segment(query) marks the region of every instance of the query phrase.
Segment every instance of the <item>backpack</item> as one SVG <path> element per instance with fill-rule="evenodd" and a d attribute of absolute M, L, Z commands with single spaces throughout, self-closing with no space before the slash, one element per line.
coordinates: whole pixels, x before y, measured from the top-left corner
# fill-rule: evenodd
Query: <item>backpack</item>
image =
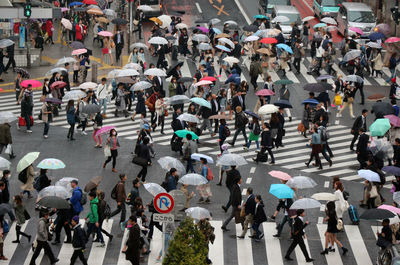
<path fill-rule="evenodd" d="M 114 187 L 111 192 L 111 198 L 115 200 L 117 200 L 117 187 L 119 183 L 117 183 Z"/>
<path fill-rule="evenodd" d="M 226 138 L 230 136 L 231 134 L 231 132 L 229 128 L 227 128 L 229 127 L 225 125 L 223 129 L 223 136 Z"/>
<path fill-rule="evenodd" d="M 39 191 L 41 187 L 40 182 L 40 176 L 36 177 L 34 180 L 33 187 L 38 191 Z"/>
<path fill-rule="evenodd" d="M 18 180 L 25 184 L 27 181 L 27 168 L 25 168 L 25 169 L 21 171 L 18 175 Z"/>
<path fill-rule="evenodd" d="M 210 168 L 207 166 L 207 176 L 206 177 L 208 181 L 212 181 L 214 178 L 214 176 Z"/>
<path fill-rule="evenodd" d="M 242 127 L 246 125 L 249 121 L 247 117 L 242 113 L 243 114 L 238 115 L 238 127 Z"/>
<path fill-rule="evenodd" d="M 320 138 L 321 136 L 321 141 L 327 141 L 329 139 L 329 135 L 326 129 L 326 128 L 321 126 L 320 129 L 321 131 L 320 136 L 321 134 Z"/>
<path fill-rule="evenodd" d="M 82 206 L 86 204 L 87 202 L 87 193 L 82 191 L 80 188 L 81 194 L 81 198 L 80 203 Z"/>
<path fill-rule="evenodd" d="M 111 215 L 111 209 L 107 202 L 105 202 L 104 213 L 103 211 L 103 216 L 108 217 L 112 216 Z"/>
<path fill-rule="evenodd" d="M 259 135 L 261 131 L 260 128 L 261 127 L 257 124 L 254 124 L 254 128 L 253 133 L 255 135 Z"/>

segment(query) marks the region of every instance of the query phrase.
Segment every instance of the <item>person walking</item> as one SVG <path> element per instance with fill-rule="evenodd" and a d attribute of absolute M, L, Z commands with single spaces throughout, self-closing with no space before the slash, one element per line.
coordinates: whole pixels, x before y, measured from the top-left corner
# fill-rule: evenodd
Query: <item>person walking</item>
<path fill-rule="evenodd" d="M 207 128 L 208 129 L 211 136 L 212 137 L 214 137 L 216 133 L 214 133 L 214 132 L 211 125 L 211 121 L 209 118 L 212 114 L 212 110 L 207 107 L 203 106 L 201 106 L 197 114 L 198 119 L 201 115 L 203 122 L 200 128 L 201 132 L 202 131 Z M 206 97 L 207 102 L 209 102 L 211 106 L 211 103 L 212 95 L 210 94 L 209 93 Z"/>
<path fill-rule="evenodd" d="M 280 237 L 281 234 L 284 226 L 287 221 L 288 223 L 288 224 L 292 232 L 293 226 L 293 220 L 291 217 L 293 216 L 290 216 L 289 211 L 290 208 L 293 203 L 293 199 L 287 198 L 289 199 L 280 200 L 276 210 L 275 214 L 270 217 L 271 219 L 275 220 L 276 216 L 281 208 L 282 209 L 284 210 L 284 216 L 278 226 L 277 232 L 278 233 L 272 236 L 274 237 Z"/>
<path fill-rule="evenodd" d="M 28 194 L 28 199 L 33 198 L 32 194 L 31 196 L 31 191 L 35 190 L 34 189 L 33 185 L 34 181 L 34 176 L 35 174 L 34 169 L 32 164 L 30 165 L 19 174 L 26 174 L 25 183 L 24 181 L 20 188 L 24 191 L 20 194 L 22 198 L 25 193 Z M 25 170 L 25 173 L 24 172 Z"/>
<path fill-rule="evenodd" d="M 76 180 L 72 180 L 70 184 L 72 189 L 72 195 L 70 199 L 69 200 L 73 208 L 73 216 L 79 216 L 80 212 L 84 211 L 81 203 L 81 199 L 83 195 L 83 193 L 81 189 L 78 185 L 78 181 Z"/>
<path fill-rule="evenodd" d="M 253 188 L 249 187 L 246 192 L 247 198 L 244 204 L 245 210 L 245 218 L 243 228 L 243 230 L 240 236 L 236 236 L 239 238 L 244 239 L 248 229 L 249 225 L 252 227 L 254 219 L 254 215 L 256 208 L 256 204 L 255 197 L 253 193 Z M 251 238 L 255 236 L 253 232 L 251 236 Z"/>
<path fill-rule="evenodd" d="M 20 243 L 20 235 L 21 235 L 27 238 L 29 243 L 30 243 L 31 239 L 31 235 L 29 235 L 21 231 L 21 226 L 25 223 L 27 219 L 25 218 L 29 217 L 29 213 L 26 210 L 24 204 L 23 206 L 22 198 L 20 195 L 16 195 L 13 199 L 13 206 L 16 218 L 16 224 L 15 228 L 16 232 L 16 240 L 12 241 L 12 243 Z"/>
<path fill-rule="evenodd" d="M 252 227 L 256 234 L 255 235 L 255 241 L 258 242 L 261 240 L 264 235 L 265 234 L 259 231 L 259 227 L 263 222 L 267 221 L 267 217 L 264 211 L 264 205 L 260 194 L 255 197 L 255 203 L 256 203 Z"/>
<path fill-rule="evenodd" d="M 70 126 L 69 131 L 68 129 L 67 139 L 72 140 L 70 141 L 75 140 L 73 137 L 75 126 L 76 121 L 77 117 L 76 114 L 76 110 L 74 106 L 74 100 L 70 99 L 72 100 L 69 100 L 66 107 L 67 121 Z"/>
<path fill-rule="evenodd" d="M 152 165 L 151 157 L 150 152 L 150 145 L 149 147 L 150 138 L 148 137 L 144 137 L 142 142 L 139 146 L 138 151 L 136 155 L 141 158 L 145 159 L 147 163 L 142 165 L 141 164 L 142 168 L 141 171 L 138 173 L 137 178 L 142 180 L 141 181 L 144 183 L 146 183 L 147 170 L 147 167 Z"/>
<path fill-rule="evenodd" d="M 227 174 L 225 183 L 227 188 L 228 188 L 229 192 L 228 202 L 227 202 L 226 206 L 221 206 L 222 210 L 223 209 L 226 213 L 231 205 L 232 191 L 233 185 L 237 183 L 238 179 L 242 178 L 240 173 L 236 168 L 236 166 L 231 166 L 231 169 L 227 171 L 226 176 Z"/>
<path fill-rule="evenodd" d="M 37 230 L 37 235 L 36 239 L 37 245 L 35 249 L 31 259 L 29 265 L 35 265 L 35 262 L 40 253 L 43 248 L 44 250 L 45 255 L 47 255 L 50 260 L 50 264 L 52 265 L 56 264 L 59 260 L 59 259 L 55 257 L 51 248 L 47 241 L 48 241 L 49 235 L 49 224 L 50 226 L 49 217 L 49 213 L 47 210 L 41 212 L 42 217 L 39 220 Z"/>
<path fill-rule="evenodd" d="M 8 123 L 3 123 L 5 124 L 0 124 L 0 153 L 2 153 L 4 148 L 8 149 L 7 148 L 8 145 L 12 145 L 12 144 L 11 125 Z M 15 157 L 12 146 L 11 147 L 11 152 L 8 154 L 10 159 L 16 158 Z"/>
<path fill-rule="evenodd" d="M 257 78 L 258 80 L 259 74 L 260 76 L 263 72 L 261 65 L 261 63 L 257 58 L 255 55 L 251 57 L 250 71 L 249 72 L 251 79 L 250 83 L 253 85 L 254 91 L 257 91 L 258 89 Z"/>
<path fill-rule="evenodd" d="M 87 124 L 88 118 L 88 114 L 87 114 L 83 112 L 83 108 L 87 105 L 88 105 L 88 98 L 87 96 L 83 98 L 78 100 L 77 109 L 79 120 L 80 124 L 77 126 L 77 130 L 78 128 L 82 128 L 81 134 L 83 135 L 87 135 L 87 133 L 85 131 Z"/>
<path fill-rule="evenodd" d="M 117 170 L 115 169 L 116 165 L 116 162 L 118 154 L 118 150 L 117 150 L 120 145 L 118 139 L 117 135 L 117 131 L 114 129 L 113 128 L 110 132 L 109 136 L 107 139 L 107 143 L 105 149 L 105 153 L 107 152 L 106 149 L 106 148 L 110 150 L 110 153 L 107 154 L 108 156 L 106 160 L 103 164 L 103 168 L 105 168 L 108 162 L 110 162 L 112 158 L 112 172 L 117 173 Z"/>
<path fill-rule="evenodd" d="M 263 129 L 261 135 L 261 149 L 257 156 L 252 159 L 256 162 L 263 161 L 267 162 L 268 160 L 268 156 L 266 153 L 267 151 L 271 158 L 270 164 L 275 164 L 275 160 L 274 156 L 272 152 L 272 148 L 274 147 L 273 140 L 271 136 L 271 133 L 269 124 L 265 122 L 264 124 L 263 122 Z M 266 158 L 262 160 L 262 158 L 265 154 Z"/>
<path fill-rule="evenodd" d="M 233 146 L 234 146 L 236 140 L 240 132 L 243 134 L 245 140 L 245 144 L 243 146 L 247 147 L 248 143 L 248 141 L 246 133 L 246 125 L 247 125 L 249 121 L 248 119 L 242 110 L 242 107 L 240 106 L 236 106 L 235 111 L 236 111 L 235 120 L 235 128 L 236 130 L 233 137 L 232 141 L 231 141 L 227 143 Z"/>
<path fill-rule="evenodd" d="M 301 44 L 301 41 L 296 39 L 293 51 L 293 59 L 294 57 L 293 65 L 296 70 L 296 73 L 294 74 L 300 74 L 300 67 L 301 59 L 304 55 L 305 57 L 305 52 Z"/>
<path fill-rule="evenodd" d="M 261 133 L 261 129 L 259 124 L 259 120 L 255 117 L 253 117 L 251 122 L 249 122 L 248 126 L 250 130 L 247 146 L 243 148 L 245 149 L 243 150 L 248 151 L 252 141 L 255 141 L 257 149 L 258 152 L 260 149 L 259 137 Z"/>
<path fill-rule="evenodd" d="M 106 201 L 105 200 L 105 193 L 102 191 L 101 191 L 97 193 L 98 203 L 98 209 L 99 223 L 99 227 L 100 231 L 108 237 L 109 237 L 109 242 L 111 242 L 113 238 L 113 235 L 109 233 L 101 227 L 105 219 L 110 217 L 111 213 L 110 208 Z M 98 241 L 98 239 L 94 240 L 97 241 Z"/>
<path fill-rule="evenodd" d="M 310 161 L 306 162 L 305 163 L 308 168 L 313 158 L 315 158 L 315 166 L 319 166 L 319 169 L 323 170 L 322 165 L 319 155 L 322 151 L 322 147 L 320 134 L 317 131 L 315 127 L 314 126 L 311 130 L 312 134 L 311 144 L 312 149 L 309 160 Z"/>
<path fill-rule="evenodd" d="M 48 169 L 45 169 L 41 168 L 40 171 L 39 176 L 35 179 L 35 183 L 34 188 L 39 192 L 43 189 L 51 185 L 51 179 L 49 179 L 47 175 Z"/>
<path fill-rule="evenodd" d="M 211 203 L 210 199 L 212 195 L 211 191 L 210 184 L 209 182 L 213 179 L 213 175 L 211 170 L 208 166 L 207 164 L 207 160 L 204 158 L 200 158 L 201 165 L 200 168 L 200 174 L 205 178 L 207 182 L 206 184 L 198 185 L 196 189 L 198 190 L 200 196 L 199 203 L 203 203 L 203 202 L 207 203 Z"/>
<path fill-rule="evenodd" d="M 357 140 L 359 136 L 359 129 L 361 128 L 365 130 L 365 131 L 367 130 L 366 119 L 368 114 L 368 110 L 367 109 L 363 109 L 362 112 L 362 114 L 356 118 L 352 126 L 351 130 L 351 134 L 353 134 L 353 138 L 350 145 L 350 150 L 353 151 L 354 151 L 354 145 Z"/>
<path fill-rule="evenodd" d="M 107 79 L 103 77 L 101 80 L 101 85 L 100 83 L 97 87 L 96 94 L 98 101 L 99 99 L 99 104 L 103 109 L 102 114 L 103 118 L 107 118 L 106 111 L 107 113 L 107 104 L 109 100 L 109 93 L 110 95 L 109 86 L 106 85 Z"/>
<path fill-rule="evenodd" d="M 343 104 L 343 108 L 337 113 L 337 117 L 342 117 L 342 112 L 348 107 L 351 118 L 355 118 L 354 114 L 353 113 L 353 106 L 355 91 L 356 93 L 355 89 L 350 86 L 350 84 L 347 84 L 344 89 L 344 95 Z"/>
<path fill-rule="evenodd" d="M 44 125 L 43 137 L 46 139 L 48 138 L 48 134 L 50 123 L 52 121 L 53 109 L 53 108 L 48 102 L 44 101 L 41 110 L 41 120 L 43 121 Z"/>
<path fill-rule="evenodd" d="M 242 178 L 238 178 L 235 184 L 233 184 L 232 188 L 231 199 L 232 209 L 231 213 L 227 219 L 226 219 L 221 227 L 222 230 L 225 231 L 229 231 L 229 229 L 227 229 L 227 226 L 232 219 L 233 218 L 235 217 L 237 211 L 240 211 L 241 203 L 241 191 L 240 186 L 242 182 Z"/>
<path fill-rule="evenodd" d="M 117 63 L 120 59 L 121 54 L 124 46 L 124 38 L 123 33 L 119 30 L 116 31 L 118 32 L 114 35 L 113 39 L 115 44 L 116 56 L 116 61 Z"/>
<path fill-rule="evenodd" d="M 79 223 L 79 216 L 74 216 L 71 221 L 71 227 L 74 231 L 72 239 L 72 246 L 74 250 L 70 260 L 70 265 L 74 265 L 77 258 L 79 258 L 84 265 L 88 265 L 86 258 L 84 257 L 84 253 L 86 246 L 86 239 L 84 230 L 81 227 Z"/>
<path fill-rule="evenodd" d="M 195 173 L 195 171 L 193 165 L 193 161 L 191 157 L 192 154 L 194 153 L 198 153 L 198 149 L 197 144 L 196 142 L 192 140 L 192 136 L 191 134 L 187 134 L 186 136 L 186 140 L 183 145 L 183 152 L 184 158 L 187 162 L 186 171 L 187 174 L 190 170 L 191 173 Z"/>
<path fill-rule="evenodd" d="M 133 215 L 129 217 L 128 221 L 127 226 L 130 226 L 128 238 L 127 243 L 126 241 L 127 249 L 125 253 L 126 255 L 126 260 L 130 261 L 132 265 L 139 265 L 140 257 L 140 228 L 138 224 L 137 223 L 137 217 Z"/>
<path fill-rule="evenodd" d="M 367 165 L 366 161 L 368 160 L 369 151 L 368 148 L 369 137 L 366 133 L 365 135 L 365 130 L 362 128 L 360 128 L 359 131 L 360 137 L 356 147 L 357 159 L 360 164 L 359 170 L 362 169 L 364 169 Z"/>
<path fill-rule="evenodd" d="M 90 206 L 90 210 L 85 219 L 87 222 L 86 241 L 88 241 L 89 236 L 93 233 L 97 234 L 97 238 L 100 242 L 100 245 L 97 247 L 105 247 L 104 239 L 100 230 L 99 222 L 98 209 L 98 200 L 95 192 L 91 191 L 89 194 Z"/>
<path fill-rule="evenodd" d="M 120 174 L 119 176 L 120 180 L 116 185 L 111 194 L 111 197 L 116 200 L 117 204 L 117 209 L 110 214 L 110 218 L 111 218 L 121 212 L 120 221 L 120 223 L 124 222 L 126 217 L 126 208 L 125 203 L 127 196 L 126 197 L 125 187 L 125 183 L 127 179 L 127 178 L 126 174 Z M 115 188 L 115 195 L 113 195 L 113 192 Z"/>
<path fill-rule="evenodd" d="M 25 121 L 27 130 L 26 128 L 26 132 L 28 133 L 32 133 L 31 126 L 31 120 L 33 109 L 33 104 L 31 96 L 27 93 L 24 93 L 21 103 L 21 116 Z"/>
<path fill-rule="evenodd" d="M 6 50 L 6 57 L 8 58 L 8 62 L 4 69 L 3 73 L 7 73 L 7 71 L 12 64 L 13 71 L 15 72 L 16 64 L 14 56 L 15 44 L 12 45 L 7 47 Z"/>
<path fill-rule="evenodd" d="M 309 255 L 306 248 L 303 237 L 305 237 L 305 234 L 304 229 L 309 223 L 308 221 L 304 222 L 304 219 L 305 213 L 304 209 L 298 209 L 296 212 L 297 215 L 293 226 L 293 240 L 289 248 L 286 253 L 285 258 L 286 260 L 290 261 L 294 260 L 290 257 L 290 255 L 297 245 L 299 245 L 306 259 L 306 262 L 309 263 L 314 261 Z"/>
<path fill-rule="evenodd" d="M 51 244 L 56 245 L 57 245 L 61 243 L 60 239 L 61 233 L 62 228 L 64 228 L 67 240 L 63 243 L 70 243 L 72 242 L 71 229 L 70 224 L 69 226 L 72 216 L 73 213 L 72 204 L 69 209 L 58 209 L 57 212 L 57 216 L 51 227 L 51 230 L 54 230 L 55 238 L 54 242 Z"/>

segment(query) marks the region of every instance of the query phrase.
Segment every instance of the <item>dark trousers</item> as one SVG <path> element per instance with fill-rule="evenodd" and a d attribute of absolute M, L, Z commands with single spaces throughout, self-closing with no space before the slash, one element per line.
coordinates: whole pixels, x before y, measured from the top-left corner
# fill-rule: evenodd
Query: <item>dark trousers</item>
<path fill-rule="evenodd" d="M 294 58 L 293 65 L 295 68 L 298 74 L 300 71 L 300 66 L 301 58 Z"/>
<path fill-rule="evenodd" d="M 247 145 L 248 139 L 246 133 L 245 127 L 241 128 L 237 128 L 234 135 L 232 142 L 233 146 L 237 138 L 237 137 L 241 131 L 243 135 L 245 140 L 246 145 Z"/>
<path fill-rule="evenodd" d="M 350 149 L 353 149 L 354 147 L 354 145 L 358 138 L 359 134 L 358 133 L 354 133 L 353 138 L 350 145 Z"/>
<path fill-rule="evenodd" d="M 213 120 L 215 128 L 214 126 L 214 132 L 217 133 L 219 132 L 219 120 L 217 119 L 215 119 Z"/>
<path fill-rule="evenodd" d="M 286 257 L 289 257 L 290 255 L 297 245 L 299 245 L 304 256 L 305 256 L 306 260 L 309 260 L 310 258 L 307 251 L 303 238 L 300 236 L 295 236 L 293 241 L 288 250 L 287 249 Z"/>
<path fill-rule="evenodd" d="M 121 212 L 120 221 L 120 223 L 125 221 L 126 215 L 126 207 L 124 202 L 121 202 L 120 205 L 118 205 L 116 210 L 111 213 L 110 217 L 112 217 L 116 215 Z"/>
<path fill-rule="evenodd" d="M 270 148 L 262 147 L 260 151 L 261 154 L 265 154 L 267 151 L 268 153 L 269 154 L 271 158 L 271 162 L 274 163 L 275 161 L 275 160 L 274 156 L 272 152 L 272 148 Z M 268 155 L 267 158 L 268 160 Z"/>
<path fill-rule="evenodd" d="M 226 207 L 227 210 L 231 205 L 231 196 L 232 192 L 231 187 L 227 187 L 229 191 L 229 199 L 225 207 Z"/>
<path fill-rule="evenodd" d="M 60 237 L 62 228 L 64 228 L 68 243 L 69 241 L 70 243 L 72 238 L 71 235 L 71 231 L 70 227 L 68 223 L 66 225 L 64 222 L 60 222 L 56 224 L 55 229 L 55 241 L 58 242 L 60 241 Z"/>
<path fill-rule="evenodd" d="M 25 115 L 24 117 L 26 124 L 27 130 L 30 130 L 31 124 L 30 115 Z"/>
<path fill-rule="evenodd" d="M 21 225 L 19 225 L 17 224 L 15 229 L 16 231 L 16 240 L 19 241 L 19 239 L 20 235 L 21 235 L 28 238 L 29 236 L 25 233 L 21 231 Z"/>
<path fill-rule="evenodd" d="M 369 155 L 359 154 L 357 155 L 357 159 L 360 164 L 360 169 L 365 168 L 367 165 L 366 160 L 367 162 L 368 156 Z"/>
<path fill-rule="evenodd" d="M 280 237 L 280 235 L 286 222 L 288 222 L 290 228 L 292 229 L 293 219 L 288 216 L 289 215 L 284 215 L 283 219 L 282 219 L 280 224 L 278 225 L 278 229 L 277 233 Z"/>
<path fill-rule="evenodd" d="M 316 164 L 316 165 L 321 167 L 322 169 L 321 159 L 320 161 L 319 153 L 313 152 L 311 152 L 309 162 L 308 160 L 307 164 L 310 164 L 313 158 L 315 158 Z"/>
<path fill-rule="evenodd" d="M 107 163 L 111 161 L 111 159 L 113 160 L 112 163 L 112 168 L 115 168 L 116 164 L 116 162 L 118 154 L 117 150 L 111 150 L 111 156 L 108 156 L 108 157 L 104 164 L 106 165 Z"/>
<path fill-rule="evenodd" d="M 73 81 L 74 83 L 78 83 L 78 78 L 79 70 L 74 70 L 73 75 Z"/>
<path fill-rule="evenodd" d="M 100 227 L 96 227 L 96 224 L 94 223 L 88 223 L 87 226 L 88 227 L 87 230 L 86 235 L 87 233 L 87 241 L 88 239 L 93 232 L 95 232 L 97 234 L 97 238 L 102 244 L 104 241 L 104 239 L 100 230 Z"/>
<path fill-rule="evenodd" d="M 162 230 L 162 225 L 158 222 L 154 222 L 152 217 L 150 220 L 149 228 L 149 232 L 148 237 L 149 238 L 151 239 L 154 231 L 154 226 L 156 226 L 161 232 Z"/>
<path fill-rule="evenodd" d="M 9 60 L 4 70 L 5 71 L 7 71 L 12 64 L 13 70 L 16 66 L 16 63 L 14 57 L 15 56 L 11 56 L 10 58 L 9 56 Z"/>
<path fill-rule="evenodd" d="M 141 32 L 142 34 L 142 25 L 138 25 L 137 29 L 133 30 L 133 34 L 134 32 L 138 32 L 139 39 L 142 39 Z"/>
<path fill-rule="evenodd" d="M 251 76 L 250 84 L 251 83 L 253 86 L 255 91 L 258 87 L 257 82 L 257 80 L 258 76 Z"/>
<path fill-rule="evenodd" d="M 178 46 L 174 45 L 173 47 L 172 45 L 172 60 L 176 61 L 177 60 L 178 52 Z"/>
<path fill-rule="evenodd" d="M 238 207 L 236 206 L 232 206 L 232 210 L 229 216 L 224 222 L 222 226 L 225 228 L 226 228 L 226 227 L 229 223 L 235 216 L 235 212 L 238 211 Z"/>
<path fill-rule="evenodd" d="M 328 153 L 330 157 L 333 157 L 333 153 L 330 147 L 329 146 L 328 142 L 326 140 L 326 143 L 324 145 L 324 150 L 325 148 Z"/>
<path fill-rule="evenodd" d="M 45 122 L 44 125 L 44 130 L 43 135 L 47 135 L 49 130 L 49 122 Z"/>
<path fill-rule="evenodd" d="M 74 251 L 71 257 L 71 261 L 70 265 L 74 265 L 77 258 L 79 258 L 81 260 L 82 264 L 87 265 L 88 265 L 87 261 L 84 256 L 83 251 L 83 249 L 78 249 L 80 250 L 74 250 Z"/>
<path fill-rule="evenodd" d="M 121 44 L 117 44 L 116 47 L 116 61 L 119 61 L 121 53 L 122 53 L 123 46 Z"/>
<path fill-rule="evenodd" d="M 104 220 L 99 220 L 99 228 L 101 232 L 102 233 L 106 235 L 107 237 L 111 237 L 112 235 L 102 228 L 102 223 L 103 225 Z"/>
<path fill-rule="evenodd" d="M 35 265 L 35 262 L 40 253 L 43 248 L 46 256 L 47 255 L 49 257 L 50 261 L 50 263 L 55 263 L 56 261 L 56 259 L 54 255 L 50 246 L 47 241 L 41 241 L 37 240 L 37 247 L 36 247 L 30 262 L 30 265 Z"/>
<path fill-rule="evenodd" d="M 164 130 L 165 116 L 163 115 L 159 115 L 158 127 L 159 126 L 161 125 L 161 132 L 162 134 Z"/>
<path fill-rule="evenodd" d="M 144 182 L 147 175 L 147 166 L 143 166 L 140 172 L 138 173 L 137 178 L 141 179 L 139 178 L 141 178 L 143 182 Z"/>
<path fill-rule="evenodd" d="M 192 159 L 188 158 L 190 159 L 186 159 L 187 163 L 186 172 L 187 173 L 190 171 L 192 173 L 196 172 L 195 171 L 193 166 L 193 162 Z"/>
<path fill-rule="evenodd" d="M 71 124 L 70 125 L 70 126 L 67 137 L 68 138 L 72 139 L 73 137 L 74 131 L 75 123 Z"/>
<path fill-rule="evenodd" d="M 331 160 L 328 154 L 327 155 L 327 150 L 325 146 L 326 146 L 324 143 L 323 147 L 322 152 L 323 157 L 327 160 L 326 161 L 330 162 Z"/>
<path fill-rule="evenodd" d="M 363 86 L 361 86 L 357 89 L 360 91 L 361 100 L 361 104 L 364 104 L 365 98 L 364 93 Z"/>

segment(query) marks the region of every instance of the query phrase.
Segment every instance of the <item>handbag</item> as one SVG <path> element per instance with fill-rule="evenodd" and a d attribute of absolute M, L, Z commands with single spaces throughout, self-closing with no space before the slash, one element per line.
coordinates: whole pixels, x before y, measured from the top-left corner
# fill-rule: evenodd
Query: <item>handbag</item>
<path fill-rule="evenodd" d="M 297 131 L 301 132 L 305 132 L 306 130 L 306 129 L 303 123 L 301 122 L 298 124 Z"/>
<path fill-rule="evenodd" d="M 28 211 L 27 211 L 25 208 L 24 213 L 25 220 L 29 220 L 31 217 Z"/>
<path fill-rule="evenodd" d="M 149 164 L 148 163 L 147 159 L 137 156 L 135 156 L 134 158 L 133 156 L 132 163 L 133 163 L 140 166 L 145 167 Z"/>
<path fill-rule="evenodd" d="M 115 101 L 115 105 L 119 107 L 120 105 L 121 107 L 121 101 L 120 97 L 117 97 Z"/>
<path fill-rule="evenodd" d="M 384 239 L 383 237 L 379 236 L 376 244 L 378 246 L 385 249 L 391 246 L 392 244 L 392 243 Z"/>
<path fill-rule="evenodd" d="M 374 185 L 373 185 L 370 192 L 370 198 L 376 198 L 378 196 L 377 187 Z"/>
<path fill-rule="evenodd" d="M 240 212 L 240 216 L 243 217 L 245 217 L 246 213 L 245 215 L 245 205 L 242 205 Z"/>
<path fill-rule="evenodd" d="M 111 156 L 111 150 L 109 146 L 107 144 L 104 149 L 104 153 L 105 157 L 107 157 Z"/>
<path fill-rule="evenodd" d="M 337 219 L 337 223 L 336 227 L 339 231 L 343 230 L 343 221 L 341 219 Z"/>
<path fill-rule="evenodd" d="M 244 221 L 244 217 L 241 216 L 241 210 L 237 209 L 239 210 L 236 210 L 234 214 L 235 218 L 235 222 L 236 224 L 241 223 L 245 222 Z"/>
<path fill-rule="evenodd" d="M 164 109 L 164 115 L 166 118 L 169 114 L 167 109 Z"/>
<path fill-rule="evenodd" d="M 7 144 L 5 151 L 5 154 L 12 155 L 12 145 L 11 144 Z"/>
<path fill-rule="evenodd" d="M 135 19 L 134 18 L 133 23 L 136 27 L 139 23 L 139 20 Z"/>

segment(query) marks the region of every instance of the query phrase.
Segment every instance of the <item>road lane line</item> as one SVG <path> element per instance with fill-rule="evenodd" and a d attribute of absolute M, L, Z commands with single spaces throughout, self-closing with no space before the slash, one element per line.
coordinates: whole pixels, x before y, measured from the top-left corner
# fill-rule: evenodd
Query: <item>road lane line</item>
<path fill-rule="evenodd" d="M 222 230 L 220 228 L 222 225 L 222 221 L 216 221 L 212 220 L 211 222 L 210 220 L 211 225 L 215 228 L 214 232 L 215 236 L 214 244 L 209 243 L 209 258 L 212 262 L 212 264 L 217 265 L 224 265 L 224 257 L 223 234 Z"/>
<path fill-rule="evenodd" d="M 248 24 L 251 24 L 252 23 L 250 19 L 244 10 L 240 2 L 238 1 L 240 0 L 235 0 L 235 2 L 241 12 L 245 19 Z"/>
<path fill-rule="evenodd" d="M 247 237 L 243 239 L 237 238 L 237 245 L 238 265 L 253 265 L 252 243 L 251 238 Z M 240 236 L 242 232 L 242 229 L 241 224 L 236 224 L 236 236 Z"/>
<path fill-rule="evenodd" d="M 349 225 L 345 225 L 345 230 L 350 244 L 353 252 L 354 257 L 358 265 L 359 264 L 368 265 L 372 265 L 371 259 L 369 255 L 362 237 L 360 233 L 359 228 L 358 226 Z"/>
<path fill-rule="evenodd" d="M 199 4 L 196 2 L 195 4 L 197 8 L 199 13 L 202 13 L 202 9 L 201 9 Z"/>

